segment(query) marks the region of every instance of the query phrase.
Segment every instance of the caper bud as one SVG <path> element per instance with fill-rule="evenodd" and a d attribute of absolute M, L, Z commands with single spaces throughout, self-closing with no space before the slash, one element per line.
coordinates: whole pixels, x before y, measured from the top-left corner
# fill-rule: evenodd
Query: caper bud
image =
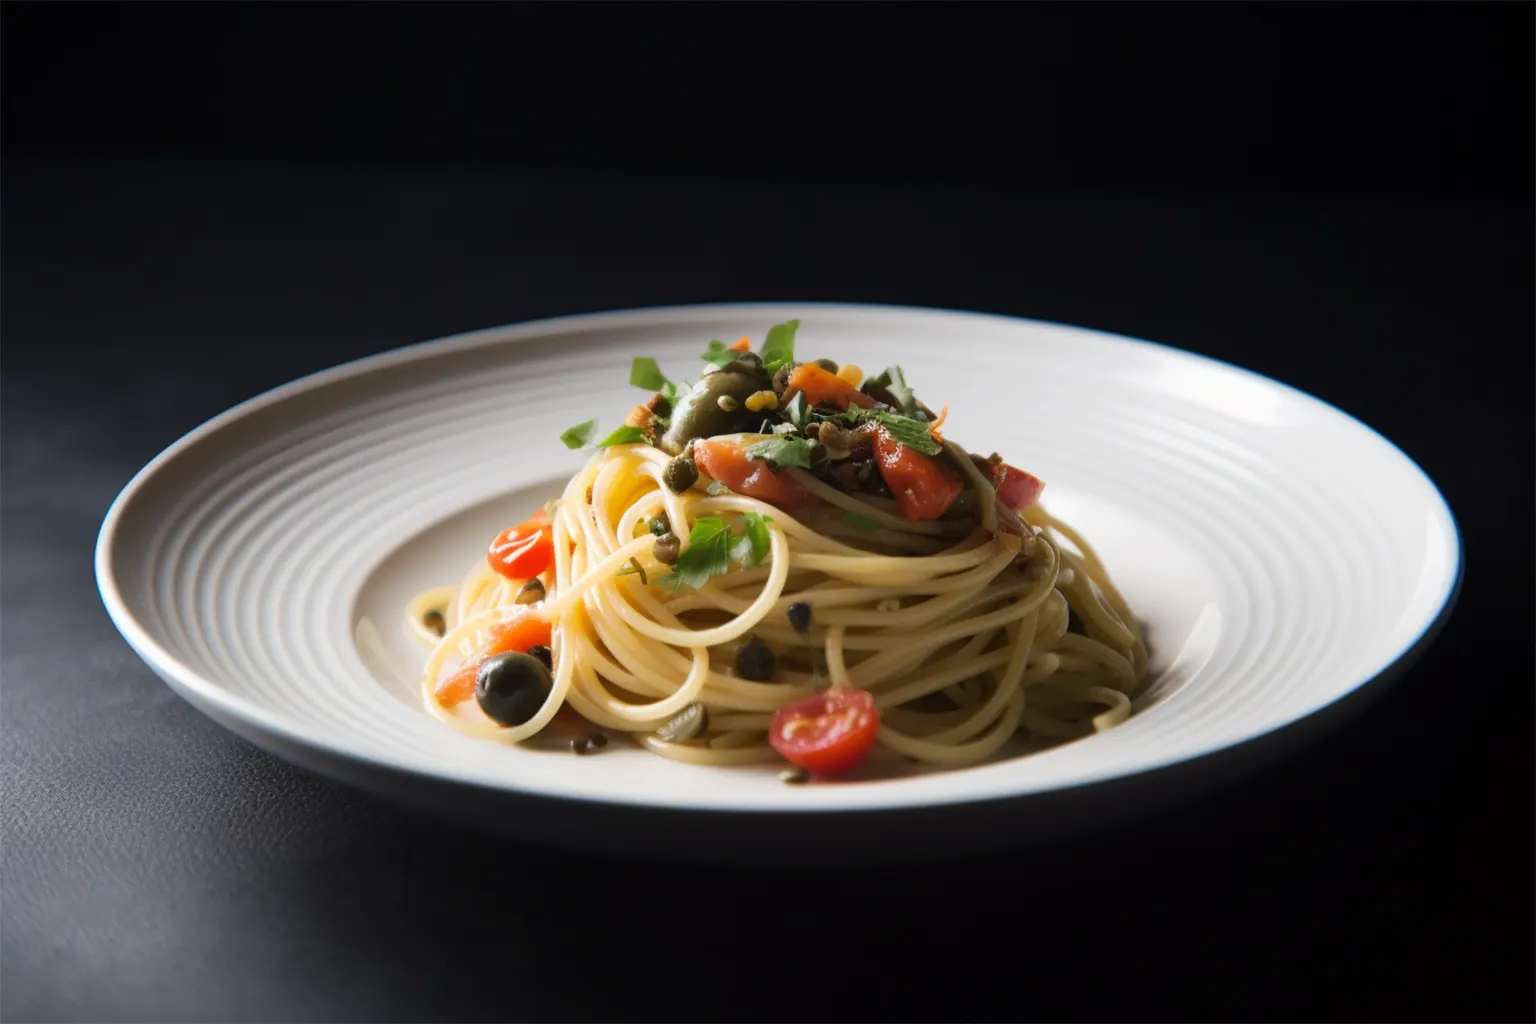
<path fill-rule="evenodd" d="M 799 785 L 807 783 L 810 779 L 810 772 L 802 766 L 792 766 L 781 771 L 778 777 L 781 782 L 792 785 Z"/>
<path fill-rule="evenodd" d="M 812 617 L 812 606 L 806 602 L 794 602 L 787 608 L 787 616 L 792 627 L 797 633 L 804 634 L 808 633 L 811 627 Z"/>
<path fill-rule="evenodd" d="M 673 458 L 667 463 L 663 475 L 663 479 L 667 487 L 675 493 L 681 494 L 689 489 L 698 480 L 698 471 L 697 466 L 693 459 L 686 456 L 678 456 Z"/>
<path fill-rule="evenodd" d="M 527 581 L 519 590 L 515 598 L 515 604 L 533 604 L 543 601 L 546 596 L 546 590 L 541 580 L 536 577 Z"/>
<path fill-rule="evenodd" d="M 830 373 L 837 374 L 839 370 L 839 364 L 827 358 L 818 358 L 813 362 L 818 366 Z"/>
<path fill-rule="evenodd" d="M 671 532 L 671 526 L 667 513 L 663 512 L 651 518 L 648 522 L 648 526 L 649 532 L 658 537 L 662 537 Z"/>
<path fill-rule="evenodd" d="M 446 621 L 441 611 L 434 609 L 425 613 L 422 618 L 422 624 L 430 631 L 439 637 L 445 636 L 446 630 Z"/>
<path fill-rule="evenodd" d="M 678 537 L 670 533 L 662 537 L 658 538 L 653 546 L 653 556 L 657 562 L 667 565 L 675 564 L 680 554 L 681 543 Z"/>
<path fill-rule="evenodd" d="M 776 659 L 774 653 L 760 638 L 754 636 L 738 647 L 735 658 L 735 670 L 738 677 L 757 682 L 767 682 L 771 680 L 775 670 Z"/>

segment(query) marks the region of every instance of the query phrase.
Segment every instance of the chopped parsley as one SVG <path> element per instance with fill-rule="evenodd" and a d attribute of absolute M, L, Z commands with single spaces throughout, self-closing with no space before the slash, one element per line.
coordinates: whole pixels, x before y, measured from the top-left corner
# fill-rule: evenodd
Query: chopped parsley
<path fill-rule="evenodd" d="M 758 565 L 770 550 L 771 542 L 766 523 L 771 520 L 756 513 L 746 513 L 741 516 L 742 532 L 738 534 L 719 516 L 704 516 L 696 520 L 690 532 L 688 546 L 679 556 L 671 572 L 657 582 L 675 591 L 683 586 L 702 587 L 712 576 L 727 574 L 734 559 L 749 568 Z"/>
<path fill-rule="evenodd" d="M 745 456 L 750 460 L 764 461 L 773 469 L 793 467 L 810 469 L 811 461 L 811 442 L 804 438 L 788 435 L 782 435 L 756 442 L 745 449 Z"/>
<path fill-rule="evenodd" d="M 623 444 L 644 443 L 649 444 L 651 439 L 642 428 L 626 425 L 618 428 L 596 445 L 601 449 Z"/>
<path fill-rule="evenodd" d="M 837 418 L 852 424 L 874 422 L 885 428 L 896 441 L 925 455 L 935 455 L 942 451 L 942 445 L 931 433 L 927 424 L 896 413 L 855 407 L 851 407 L 845 412 L 838 414 Z"/>
<path fill-rule="evenodd" d="M 842 521 L 864 532 L 869 533 L 879 532 L 881 528 L 878 522 L 870 517 L 853 513 L 842 516 Z"/>
<path fill-rule="evenodd" d="M 769 330 L 760 354 L 765 370 L 772 374 L 782 367 L 793 363 L 795 336 L 801 321 L 795 319 L 782 324 L 776 325 Z"/>
<path fill-rule="evenodd" d="M 633 360 L 629 381 L 631 385 L 650 391 L 660 393 L 670 400 L 674 400 L 679 392 L 677 386 L 664 375 L 655 359 L 648 357 L 637 357 Z"/>
<path fill-rule="evenodd" d="M 578 449 L 588 444 L 597 424 L 597 420 L 590 420 L 567 429 L 560 436 L 560 440 L 570 449 Z"/>

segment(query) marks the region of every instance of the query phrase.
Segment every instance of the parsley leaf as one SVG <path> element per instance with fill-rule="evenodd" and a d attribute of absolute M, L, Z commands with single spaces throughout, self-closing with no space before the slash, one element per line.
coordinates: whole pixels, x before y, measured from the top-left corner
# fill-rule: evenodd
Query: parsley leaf
<path fill-rule="evenodd" d="M 724 520 L 717 516 L 705 516 L 695 520 L 689 538 L 689 545 L 678 557 L 672 571 L 660 581 L 675 590 L 683 586 L 702 587 L 712 576 L 726 573 L 730 565 L 732 534 Z"/>
<path fill-rule="evenodd" d="M 850 423 L 875 422 L 887 430 L 896 441 L 925 455 L 935 455 L 942 451 L 942 444 L 931 435 L 927 424 L 898 414 L 884 411 L 852 407 L 845 412 L 838 414 L 838 418 Z"/>
<path fill-rule="evenodd" d="M 869 533 L 879 532 L 881 528 L 878 522 L 870 517 L 853 513 L 842 516 L 842 521 L 864 532 Z"/>
<path fill-rule="evenodd" d="M 596 445 L 601 449 L 621 444 L 644 443 L 649 443 L 649 436 L 639 427 L 626 425 L 618 428 Z"/>
<path fill-rule="evenodd" d="M 719 340 L 711 340 L 708 344 L 706 351 L 700 356 L 703 360 L 719 367 L 724 367 L 736 359 L 739 353 L 731 349 Z"/>
<path fill-rule="evenodd" d="M 801 322 L 797 319 L 770 328 L 760 353 L 765 370 L 772 374 L 785 365 L 793 364 L 795 335 Z"/>
<path fill-rule="evenodd" d="M 771 547 L 770 535 L 766 525 L 772 519 L 753 512 L 749 512 L 742 515 L 743 532 L 737 536 L 731 550 L 731 557 L 748 568 L 755 567 L 768 555 Z"/>
<path fill-rule="evenodd" d="M 570 449 L 579 449 L 589 443 L 592 434 L 595 430 L 598 421 L 593 419 L 569 428 L 560 435 L 560 440 Z"/>
<path fill-rule="evenodd" d="M 913 392 L 906 382 L 900 365 L 891 365 L 873 379 L 873 383 L 883 387 L 893 395 L 898 401 L 901 413 L 908 417 L 914 417 L 917 410 L 917 402 Z"/>
<path fill-rule="evenodd" d="M 811 443 L 806 439 L 794 436 L 783 435 L 757 442 L 745 448 L 745 456 L 750 460 L 757 460 L 767 462 L 771 468 L 776 469 L 791 467 L 810 468 Z"/>
<path fill-rule="evenodd" d="M 659 584 L 669 587 L 674 592 L 683 586 L 702 587 L 711 577 L 727 573 L 733 560 L 748 568 L 758 565 L 771 551 L 771 538 L 766 525 L 772 518 L 749 512 L 741 516 L 742 531 L 738 534 L 719 516 L 705 516 L 696 520 L 690 532 L 689 545 L 679 556 L 671 573 L 659 580 Z"/>
<path fill-rule="evenodd" d="M 677 386 L 662 373 L 656 360 L 650 357 L 637 357 L 633 360 L 629 381 L 631 385 L 662 394 L 670 400 L 676 399 Z"/>

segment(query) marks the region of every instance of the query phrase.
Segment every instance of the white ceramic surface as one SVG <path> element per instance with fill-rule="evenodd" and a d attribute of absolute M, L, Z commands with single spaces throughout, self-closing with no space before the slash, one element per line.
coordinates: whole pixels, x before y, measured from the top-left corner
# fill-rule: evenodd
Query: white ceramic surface
<path fill-rule="evenodd" d="M 309 377 L 242 404 L 174 443 L 130 482 L 105 518 L 96 553 L 97 580 L 113 622 L 152 668 L 198 707 L 260 745 L 308 766 L 450 815 L 548 842 L 668 856 L 812 859 L 936 854 L 1057 832 L 1068 819 L 1090 825 L 1228 773 L 1234 759 L 1209 756 L 1262 736 L 1301 736 L 1291 725 L 1339 702 L 1403 658 L 1444 617 L 1460 577 L 1460 543 L 1451 513 L 1426 475 L 1381 436 L 1320 401 L 1251 373 L 1164 347 L 1069 327 L 988 315 L 874 306 L 778 304 L 666 308 L 565 318 L 485 331 L 386 353 Z M 1000 451 L 1049 482 L 1044 502 L 1092 540 L 1147 627 L 1154 677 L 1126 726 L 1046 753 L 960 770 L 882 781 L 786 787 L 771 769 L 699 769 L 619 747 L 592 758 L 478 742 L 444 728 L 420 708 L 414 684 L 424 653 L 403 636 L 402 603 L 419 588 L 457 581 L 494 533 L 552 496 L 584 457 L 557 442 L 561 429 L 595 415 L 612 427 L 640 394 L 626 384 L 630 356 L 649 353 L 678 377 L 695 372 L 705 340 L 753 335 L 789 317 L 800 317 L 799 351 L 876 368 L 899 361 L 922 397 L 951 407 L 946 432 L 972 448 Z"/>

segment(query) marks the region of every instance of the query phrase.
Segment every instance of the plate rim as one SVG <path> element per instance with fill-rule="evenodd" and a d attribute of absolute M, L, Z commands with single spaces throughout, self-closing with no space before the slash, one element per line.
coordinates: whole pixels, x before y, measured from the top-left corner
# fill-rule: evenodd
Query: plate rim
<path fill-rule="evenodd" d="M 1279 741 L 1308 723 L 1330 724 L 1347 716 L 1333 713 L 1383 689 L 1375 684 L 1398 676 L 1427 649 L 1449 618 L 1459 598 L 1466 566 L 1462 528 L 1443 492 L 1421 466 L 1389 438 L 1354 415 L 1295 386 L 1234 363 L 1167 344 L 1100 329 L 1002 313 L 944 307 L 880 303 L 772 300 L 670 304 L 564 314 L 491 326 L 405 344 L 314 371 L 261 392 L 200 423 L 160 451 L 128 480 L 109 506 L 98 532 L 93 559 L 98 593 L 115 628 L 149 668 L 203 714 L 261 746 L 252 733 L 311 754 L 310 760 L 344 760 L 372 770 L 523 799 L 582 803 L 588 807 L 773 817 L 829 814 L 892 814 L 924 808 L 1024 801 L 1147 778 L 1262 746 L 1284 746 Z M 1103 342 L 1156 351 L 1166 358 L 1190 361 L 1241 375 L 1341 419 L 1375 438 L 1416 473 L 1451 531 L 1453 565 L 1433 612 L 1419 632 L 1324 703 L 1242 737 L 1198 752 L 1172 755 L 1134 769 L 1069 783 L 1005 794 L 969 794 L 963 791 L 904 804 L 698 807 L 659 800 L 629 799 L 492 784 L 451 771 L 432 771 L 337 741 L 333 734 L 276 718 L 267 710 L 197 672 L 158 642 L 133 614 L 112 569 L 114 542 L 120 521 L 146 483 L 181 454 L 229 424 L 265 408 L 329 384 L 445 353 L 494 344 L 526 344 L 559 327 L 574 329 L 618 319 L 664 320 L 676 316 L 738 315 L 746 312 L 803 314 L 809 310 L 856 315 L 944 315 L 1088 335 Z M 234 728 L 223 716 L 242 722 L 248 729 Z M 291 754 L 270 751 L 287 761 Z"/>

